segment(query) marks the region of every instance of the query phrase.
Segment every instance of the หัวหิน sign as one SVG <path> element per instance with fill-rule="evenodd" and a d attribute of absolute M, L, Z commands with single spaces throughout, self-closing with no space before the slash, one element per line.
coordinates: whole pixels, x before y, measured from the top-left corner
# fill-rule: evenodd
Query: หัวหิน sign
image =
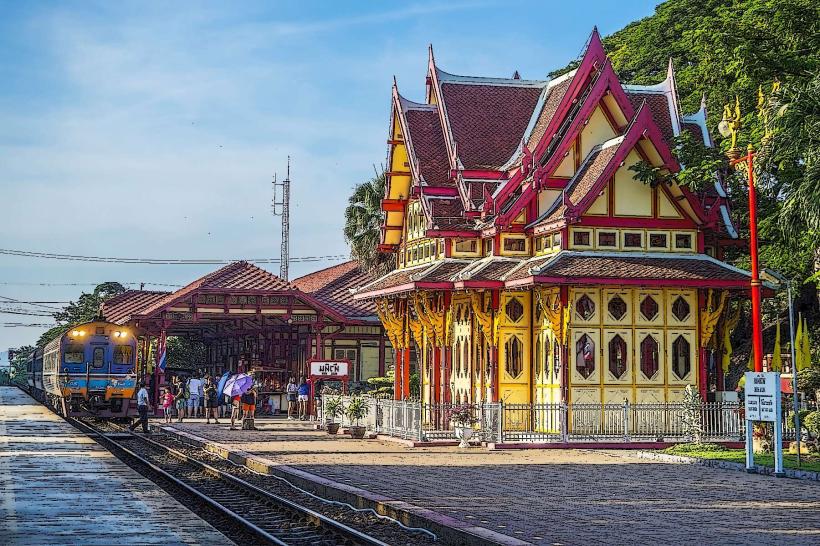
<path fill-rule="evenodd" d="M 745 394 L 745 399 L 746 421 L 758 421 L 775 422 L 777 419 L 776 405 L 779 394 L 779 374 L 775 372 L 746 372 Z"/>

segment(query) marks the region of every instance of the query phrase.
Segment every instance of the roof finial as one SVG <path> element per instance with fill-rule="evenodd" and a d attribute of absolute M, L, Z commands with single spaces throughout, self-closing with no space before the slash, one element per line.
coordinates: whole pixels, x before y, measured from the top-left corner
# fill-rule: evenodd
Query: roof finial
<path fill-rule="evenodd" d="M 702 96 L 700 104 L 700 110 L 704 111 L 705 113 L 706 109 L 706 98 L 705 91 L 702 95 Z"/>
<path fill-rule="evenodd" d="M 432 43 L 428 43 L 428 58 L 431 63 L 435 64 L 435 60 L 434 55 Z"/>
<path fill-rule="evenodd" d="M 397 89 L 397 80 L 395 75 L 393 75 L 393 88 L 396 89 Z"/>
<path fill-rule="evenodd" d="M 667 79 L 671 81 L 672 80 L 674 79 L 674 70 L 672 57 L 670 57 L 668 61 L 667 75 Z"/>
<path fill-rule="evenodd" d="M 521 79 L 521 77 L 518 71 L 519 70 L 515 70 L 514 75 L 513 73 L 512 79 L 519 80 Z"/>

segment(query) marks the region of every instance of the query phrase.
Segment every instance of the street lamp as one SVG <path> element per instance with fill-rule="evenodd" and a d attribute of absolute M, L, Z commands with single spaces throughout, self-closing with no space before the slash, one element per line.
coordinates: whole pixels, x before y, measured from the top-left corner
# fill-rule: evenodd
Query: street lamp
<path fill-rule="evenodd" d="M 761 282 L 759 276 L 757 225 L 756 212 L 756 199 L 754 183 L 754 160 L 756 153 L 752 145 L 748 145 L 746 155 L 741 157 L 741 151 L 737 146 L 737 136 L 741 126 L 741 117 L 739 100 L 736 96 L 734 112 L 728 104 L 724 108 L 723 118 L 718 127 L 720 134 L 726 138 L 731 138 L 731 146 L 727 154 L 730 166 L 740 169 L 745 165 L 747 173 L 749 192 L 750 252 L 751 262 L 751 292 L 753 337 L 752 342 L 754 371 L 763 372 L 762 360 L 763 354 L 761 311 Z"/>
<path fill-rule="evenodd" d="M 790 281 L 781 274 L 765 267 L 762 273 L 764 279 L 774 284 L 781 290 L 785 284 L 787 292 L 789 315 L 790 339 L 791 367 L 792 371 L 793 401 L 797 454 L 797 465 L 800 466 L 800 446 L 801 442 L 800 423 L 798 391 L 797 380 L 798 382 L 798 371 L 796 362 L 795 345 L 795 333 L 794 322 L 793 303 L 790 286 Z"/>

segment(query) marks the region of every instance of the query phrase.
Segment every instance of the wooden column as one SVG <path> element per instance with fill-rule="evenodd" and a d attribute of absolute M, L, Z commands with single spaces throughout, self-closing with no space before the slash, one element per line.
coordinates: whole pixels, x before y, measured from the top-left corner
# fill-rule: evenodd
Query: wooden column
<path fill-rule="evenodd" d="M 403 374 L 402 370 L 403 358 L 403 351 L 406 349 L 394 349 L 394 400 L 400 400 L 402 395 L 402 380 Z"/>
<path fill-rule="evenodd" d="M 383 377 L 385 373 L 385 350 L 386 352 L 384 334 L 382 333 L 379 340 L 379 346 L 378 369 L 378 376 Z"/>
<path fill-rule="evenodd" d="M 452 400 L 451 377 L 452 355 L 452 349 L 450 345 L 444 347 L 443 380 L 444 385 L 443 394 L 443 400 L 445 404 L 449 404 Z"/>
<path fill-rule="evenodd" d="M 696 321 L 697 331 L 696 339 L 698 351 L 697 353 L 698 357 L 697 369 L 698 373 L 698 389 L 703 400 L 707 402 L 707 376 L 708 368 L 706 344 L 708 340 L 701 340 L 702 328 L 703 312 L 711 302 L 707 302 L 706 295 L 702 290 L 698 290 L 698 320 Z M 671 345 L 667 350 L 673 352 Z"/>

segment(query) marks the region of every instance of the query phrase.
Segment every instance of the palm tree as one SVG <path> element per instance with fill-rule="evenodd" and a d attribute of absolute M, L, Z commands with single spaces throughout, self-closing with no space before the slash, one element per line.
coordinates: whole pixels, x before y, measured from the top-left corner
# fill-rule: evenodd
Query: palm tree
<path fill-rule="evenodd" d="M 345 210 L 345 224 L 343 233 L 346 241 L 351 244 L 351 256 L 358 261 L 363 269 L 379 274 L 384 273 L 392 269 L 393 260 L 378 250 L 383 216 L 381 208 L 381 201 L 384 196 L 385 188 L 385 176 L 383 172 L 378 174 L 366 182 L 356 185 Z"/>

